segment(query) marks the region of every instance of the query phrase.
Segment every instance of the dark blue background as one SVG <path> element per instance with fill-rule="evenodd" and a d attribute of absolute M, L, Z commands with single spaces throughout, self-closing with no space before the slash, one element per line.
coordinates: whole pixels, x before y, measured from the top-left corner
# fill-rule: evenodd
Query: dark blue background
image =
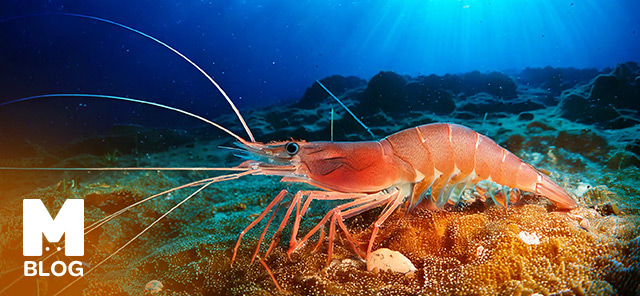
<path fill-rule="evenodd" d="M 49 15 L 10 19 L 18 16 L 44 12 L 65 12 L 85 14 L 113 20 L 143 31 L 173 46 L 213 75 L 243 110 L 298 98 L 314 80 L 333 74 L 354 75 L 367 79 L 381 70 L 391 70 L 404 74 L 456 73 L 478 70 L 518 71 L 525 67 L 613 67 L 617 62 L 640 61 L 640 0 L 513 0 L 319 1 L 249 1 L 1 1 L 0 20 L 12 19 L 0 23 L 0 102 L 32 95 L 52 93 L 95 93 L 134 97 L 168 104 L 210 117 L 231 111 L 212 85 L 197 71 L 173 53 L 148 39 L 112 25 L 70 16 Z M 30 137 L 31 141 L 61 139 L 71 135 L 101 134 L 114 122 L 167 126 L 189 126 L 196 121 L 156 109 L 125 103 L 72 99 L 49 99 L 0 108 L 0 134 Z"/>

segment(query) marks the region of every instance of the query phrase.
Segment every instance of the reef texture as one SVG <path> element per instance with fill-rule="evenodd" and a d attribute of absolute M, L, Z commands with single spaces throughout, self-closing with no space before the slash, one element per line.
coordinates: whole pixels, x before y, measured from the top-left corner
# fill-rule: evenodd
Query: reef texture
<path fill-rule="evenodd" d="M 311 189 L 307 185 L 281 183 L 277 178 L 252 176 L 210 185 L 151 228 L 116 255 L 92 269 L 186 197 L 200 188 L 196 186 L 165 194 L 134 208 L 88 233 L 85 238 L 84 277 L 69 288 L 62 295 L 274 295 L 279 293 L 302 295 L 640 295 L 640 171 L 637 105 L 638 67 L 631 62 L 607 71 L 545 68 L 525 70 L 514 76 L 499 73 L 409 77 L 382 71 L 367 82 L 353 77 L 332 76 L 321 80 L 380 136 L 423 123 L 442 121 L 461 123 L 485 134 L 546 173 L 575 196 L 580 206 L 569 212 L 557 212 L 545 198 L 522 192 L 520 201 L 506 209 L 492 202 L 482 186 L 466 189 L 460 202 L 439 212 L 419 208 L 407 214 L 400 209 L 382 225 L 373 249 L 387 248 L 405 255 L 417 269 L 411 273 L 369 270 L 339 230 L 332 258 L 327 258 L 327 239 L 316 234 L 304 247 L 287 257 L 290 225 L 283 230 L 280 241 L 268 256 L 262 258 L 284 213 L 276 215 L 254 262 L 250 261 L 266 220 L 245 235 L 233 266 L 229 264 L 238 235 L 283 188 L 293 192 Z M 72 277 L 21 278 L 23 260 L 21 244 L 21 199 L 41 198 L 53 215 L 67 198 L 84 198 L 86 226 L 156 193 L 214 175 L 208 172 L 75 172 L 57 173 L 0 171 L 0 190 L 8 197 L 0 211 L 0 286 L 4 287 L 18 279 L 5 294 L 52 295 L 72 281 Z M 225 138 L 210 140 L 216 133 L 198 129 L 188 137 L 179 132 L 120 127 L 101 142 L 97 139 L 84 139 L 58 150 L 32 149 L 30 156 L 10 161 L 15 166 L 91 167 L 100 166 L 184 166 L 231 166 L 240 163 L 229 151 L 216 148 L 231 143 Z M 247 112 L 247 120 L 261 140 L 296 138 L 327 141 L 331 134 L 330 109 L 334 107 L 334 136 L 336 140 L 368 139 L 363 129 L 314 83 L 297 103 Z M 344 221 L 361 249 L 365 249 L 380 209 L 375 209 Z M 320 220 L 336 203 L 314 201 L 301 226 L 302 235 Z M 606 111 L 590 116 L 582 101 L 592 101 Z M 140 147 L 135 136 L 139 134 L 159 135 Z M 239 130 L 231 114 L 218 121 Z M 44 262 L 69 259 L 60 252 Z M 623 95 L 637 100 L 618 100 Z M 53 249 L 64 244 L 46 245 Z"/>

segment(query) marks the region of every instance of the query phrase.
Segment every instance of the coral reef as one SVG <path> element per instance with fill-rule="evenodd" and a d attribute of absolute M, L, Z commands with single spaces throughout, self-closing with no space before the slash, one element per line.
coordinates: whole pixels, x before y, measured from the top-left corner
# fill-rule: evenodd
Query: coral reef
<path fill-rule="evenodd" d="M 340 237 L 330 266 L 326 265 L 326 243 L 314 253 L 315 243 L 305 246 L 289 258 L 284 252 L 286 246 L 278 247 L 266 260 L 278 283 L 284 290 L 293 295 L 326 294 L 351 295 L 369 295 L 379 293 L 387 295 L 424 294 L 461 295 L 471 291 L 480 295 L 542 294 L 587 292 L 603 285 L 613 293 L 637 292 L 638 247 L 638 216 L 603 215 L 581 207 L 569 213 L 548 212 L 540 200 L 532 199 L 526 204 L 505 209 L 497 205 L 479 202 L 455 210 L 435 212 L 420 209 L 407 216 L 398 211 L 383 225 L 374 249 L 386 248 L 399 252 L 409 258 L 418 270 L 407 274 L 376 270 L 372 272 L 367 271 L 363 262 L 357 259 L 345 239 L 343 246 Z M 244 187 L 236 184 L 234 193 L 229 186 L 221 186 L 193 201 L 188 210 L 184 209 L 172 215 L 97 271 L 87 276 L 85 285 L 80 284 L 71 291 L 103 295 L 137 295 L 147 289 L 152 281 L 162 282 L 162 290 L 154 289 L 154 295 L 206 295 L 277 294 L 277 289 L 261 264 L 249 262 L 254 247 L 251 242 L 243 245 L 234 266 L 230 266 L 230 249 L 237 234 L 251 216 L 247 212 L 257 211 L 269 200 L 270 194 L 256 196 L 256 188 L 275 194 L 277 182 L 265 188 L 263 183 L 246 182 Z M 61 199 L 82 195 L 88 204 L 88 223 L 152 193 L 147 188 L 166 188 L 178 184 L 161 174 L 153 176 L 142 174 L 115 188 L 99 182 L 81 189 L 61 193 L 52 189 L 36 192 L 32 195 L 48 199 L 53 209 Z M 174 197 L 148 204 L 87 237 L 87 262 L 96 262 L 114 250 L 169 208 Z M 369 213 L 346 221 L 354 236 L 365 246 L 371 231 L 369 225 L 376 217 L 375 213 Z M 220 195 L 239 197 L 227 203 L 244 203 L 251 211 L 238 213 L 230 207 L 213 209 L 207 204 L 220 204 Z M 12 258 L 9 254 L 20 251 L 6 248 L 18 245 L 19 235 L 2 237 L 2 258 Z M 40 290 L 46 295 L 61 287 L 60 280 L 54 284 L 45 278 L 47 285 Z M 311 213 L 307 226 L 320 217 L 324 206 Z M 2 227 L 16 227 L 21 221 L 2 219 Z M 14 260 L 3 263 L 3 268 L 19 265 L 20 256 L 13 256 Z M 536 237 L 537 244 L 523 239 L 523 231 Z M 583 218 L 592 226 L 588 229 L 578 226 Z M 247 240 L 254 243 L 258 233 L 251 233 Z M 618 198 L 611 193 L 609 200 Z"/>

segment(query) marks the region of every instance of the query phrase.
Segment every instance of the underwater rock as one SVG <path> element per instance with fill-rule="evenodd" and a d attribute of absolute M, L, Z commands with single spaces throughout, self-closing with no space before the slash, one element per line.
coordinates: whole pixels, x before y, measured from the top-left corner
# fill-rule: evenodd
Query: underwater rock
<path fill-rule="evenodd" d="M 443 89 L 448 90 L 455 94 L 460 94 L 462 85 L 462 80 L 459 75 L 454 75 L 448 74 L 441 76 L 434 74 L 426 76 L 420 76 L 416 79 L 427 87 L 437 89 Z"/>
<path fill-rule="evenodd" d="M 608 160 L 606 166 L 610 169 L 622 169 L 630 166 L 634 166 L 640 168 L 640 160 L 636 154 L 631 153 L 627 151 L 618 152 Z"/>
<path fill-rule="evenodd" d="M 531 121 L 535 118 L 534 114 L 533 114 L 529 112 L 524 112 L 520 114 L 519 113 L 518 120 L 523 121 Z"/>
<path fill-rule="evenodd" d="M 360 101 L 356 108 L 358 114 L 374 114 L 380 111 L 394 113 L 404 113 L 410 110 L 419 110 L 430 111 L 436 114 L 447 114 L 451 112 L 455 109 L 455 104 L 452 93 L 443 89 L 433 87 L 419 81 L 408 81 L 403 77 L 391 71 L 383 71 L 372 77 L 363 93 L 359 97 Z"/>
<path fill-rule="evenodd" d="M 367 270 L 372 271 L 376 270 L 383 271 L 389 270 L 389 271 L 401 273 L 407 273 L 411 272 L 416 271 L 416 268 L 410 260 L 400 252 L 391 250 L 386 248 L 382 248 L 374 251 L 370 254 L 366 261 L 367 265 Z"/>
<path fill-rule="evenodd" d="M 509 100 L 517 97 L 517 86 L 513 79 L 505 74 L 498 72 L 491 72 L 487 74 L 480 73 L 479 71 L 475 71 L 461 75 L 461 91 L 467 96 L 473 95 L 482 92 L 487 93 L 500 98 Z"/>
<path fill-rule="evenodd" d="M 592 160 L 598 160 L 602 157 L 610 150 L 606 139 L 592 130 L 583 129 L 578 131 L 572 130 L 564 130 L 559 132 L 554 143 L 556 147 L 561 148 L 574 153 L 577 153 Z"/>
<path fill-rule="evenodd" d="M 390 71 L 386 72 L 382 71 L 369 80 L 367 87 L 364 91 L 360 99 L 360 102 L 357 107 L 357 109 L 362 111 L 358 113 L 364 113 L 364 110 L 368 110 L 372 113 L 376 113 L 378 109 L 382 110 L 385 112 L 401 112 L 405 110 L 411 102 L 408 102 L 405 93 L 406 80 L 402 76 Z"/>
<path fill-rule="evenodd" d="M 420 110 L 427 110 L 440 115 L 445 115 L 453 112 L 456 106 L 451 92 L 443 89 L 432 88 L 420 82 L 409 82 L 405 88 L 406 96 L 407 100 L 415 100 L 421 104 L 415 107 L 415 109 Z"/>
<path fill-rule="evenodd" d="M 367 84 L 366 80 L 353 76 L 349 76 L 345 77 L 340 75 L 334 75 L 320 79 L 320 82 L 328 88 L 335 96 L 339 97 L 347 92 L 347 91 L 359 88 Z M 295 108 L 310 109 L 317 107 L 321 103 L 328 99 L 333 100 L 330 96 L 321 86 L 314 82 L 311 86 L 307 88 L 303 96 L 295 103 L 291 107 Z"/>
<path fill-rule="evenodd" d="M 560 94 L 560 92 L 566 88 L 562 89 L 564 80 L 560 69 L 549 67 L 551 66 L 547 66 L 543 68 L 531 68 L 527 67 L 518 75 L 518 79 L 520 83 L 527 85 L 550 90 L 551 94 Z"/>
<path fill-rule="evenodd" d="M 544 108 L 545 106 L 537 102 L 525 99 L 505 100 L 487 93 L 479 93 L 467 98 L 458 109 L 460 111 L 465 111 L 477 114 L 477 115 L 484 116 L 484 114 L 503 113 L 518 114 L 523 112 L 535 110 Z"/>
<path fill-rule="evenodd" d="M 562 116 L 570 120 L 583 123 L 596 124 L 605 128 L 616 129 L 628 127 L 637 124 L 639 119 L 638 114 L 640 110 L 640 85 L 636 79 L 640 74 L 640 69 L 636 63 L 632 62 L 628 62 L 623 64 L 618 64 L 614 70 L 609 74 L 598 75 L 588 86 L 590 91 L 575 89 L 565 91 L 562 95 L 560 106 Z"/>
<path fill-rule="evenodd" d="M 634 154 L 639 157 L 640 157 L 640 139 L 635 139 L 630 142 L 626 144 L 625 150 L 630 152 Z"/>
<path fill-rule="evenodd" d="M 416 79 L 428 88 L 446 90 L 451 92 L 455 95 L 470 96 L 480 93 L 486 93 L 500 98 L 509 100 L 517 97 L 517 86 L 515 81 L 507 75 L 499 72 L 492 72 L 485 74 L 477 71 L 467 73 L 458 75 L 447 74 L 443 76 L 439 76 L 434 74 L 427 76 L 421 76 Z"/>
<path fill-rule="evenodd" d="M 320 116 L 315 112 L 297 112 L 293 113 L 291 109 L 273 110 L 270 109 L 268 112 L 265 112 L 264 117 L 265 121 L 271 125 L 271 127 L 277 131 L 279 131 L 285 128 L 299 128 L 306 123 L 314 122 L 320 119 Z M 291 137 L 295 135 L 288 135 L 284 137 L 285 138 Z M 281 138 L 278 140 L 282 140 L 284 138 Z M 294 136 L 300 136 L 299 134 Z"/>
<path fill-rule="evenodd" d="M 518 74 L 518 82 L 525 85 L 544 89 L 549 91 L 548 99 L 560 95 L 562 91 L 566 90 L 575 86 L 580 83 L 586 83 L 601 73 L 598 69 L 593 68 L 589 69 L 563 68 L 555 68 L 548 66 L 541 68 L 533 68 L 527 67 Z"/>
<path fill-rule="evenodd" d="M 408 110 L 418 110 L 429 111 L 439 115 L 445 115 L 452 112 L 457 108 L 453 98 L 463 99 L 466 103 L 460 110 L 482 115 L 493 112 L 504 112 L 516 114 L 545 107 L 544 105 L 528 99 L 514 100 L 517 96 L 517 87 L 513 79 L 503 73 L 495 72 L 484 74 L 477 71 L 460 75 L 447 75 L 443 76 L 433 75 L 411 78 L 402 76 L 390 71 L 383 71 L 371 78 L 366 88 L 359 97 L 360 102 L 356 107 L 357 114 L 372 114 L 380 111 L 392 113 L 404 113 Z"/>
<path fill-rule="evenodd" d="M 617 152 L 613 157 L 611 157 L 606 166 L 613 169 L 617 169 L 624 168 L 630 166 L 640 167 L 640 139 L 634 139 L 631 141 L 627 142 L 625 146 L 624 151 Z"/>
<path fill-rule="evenodd" d="M 517 97 L 517 86 L 515 81 L 507 75 L 499 72 L 492 72 L 485 74 L 477 71 L 467 73 L 458 75 L 447 74 L 443 76 L 439 76 L 434 74 L 427 76 L 421 76 L 416 79 L 429 88 L 447 90 L 456 95 L 471 96 L 483 92 L 504 99 L 512 99 Z"/>

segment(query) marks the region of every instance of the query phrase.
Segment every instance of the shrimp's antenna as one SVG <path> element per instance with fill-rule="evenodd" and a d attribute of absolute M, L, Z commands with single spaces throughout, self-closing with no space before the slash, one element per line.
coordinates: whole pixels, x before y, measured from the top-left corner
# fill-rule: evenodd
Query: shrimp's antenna
<path fill-rule="evenodd" d="M 318 80 L 316 80 L 316 84 L 317 83 L 331 96 L 352 116 L 375 140 L 375 136 L 369 127 L 366 126 L 347 106 L 330 91 Z"/>
<path fill-rule="evenodd" d="M 128 30 L 148 38 L 170 50 L 182 58 L 194 67 L 206 77 L 218 90 L 228 102 L 241 122 L 251 141 L 255 143 L 255 139 L 244 119 L 231 99 L 215 80 L 194 62 L 180 52 L 169 45 L 152 36 L 133 28 L 117 22 L 98 17 L 74 13 L 58 12 L 46 12 L 42 13 L 21 16 L 17 16 L 0 20 L 0 23 L 16 19 L 46 15 L 57 15 L 72 16 L 95 20 L 117 26 Z"/>
<path fill-rule="evenodd" d="M 39 168 L 35 167 L 0 167 L 0 170 L 34 171 L 105 171 L 246 171 L 251 169 L 249 168 L 234 167 L 228 168 L 222 168 L 200 167 L 108 167 L 102 168 L 98 167 L 90 168 L 67 168 L 63 167 L 51 168 L 43 167 Z"/>
<path fill-rule="evenodd" d="M 43 98 L 58 97 L 73 97 L 94 98 L 109 99 L 133 102 L 143 104 L 154 106 L 181 113 L 200 120 L 212 125 L 221 130 L 225 132 L 235 138 L 242 143 L 246 143 L 246 140 L 245 140 L 229 130 L 222 126 L 214 122 L 203 117 L 189 112 L 184 110 L 169 106 L 153 102 L 130 98 L 116 96 L 95 94 L 47 94 L 45 95 L 38 95 L 14 100 L 6 102 L 0 103 L 0 107 L 5 105 L 37 99 Z"/>

